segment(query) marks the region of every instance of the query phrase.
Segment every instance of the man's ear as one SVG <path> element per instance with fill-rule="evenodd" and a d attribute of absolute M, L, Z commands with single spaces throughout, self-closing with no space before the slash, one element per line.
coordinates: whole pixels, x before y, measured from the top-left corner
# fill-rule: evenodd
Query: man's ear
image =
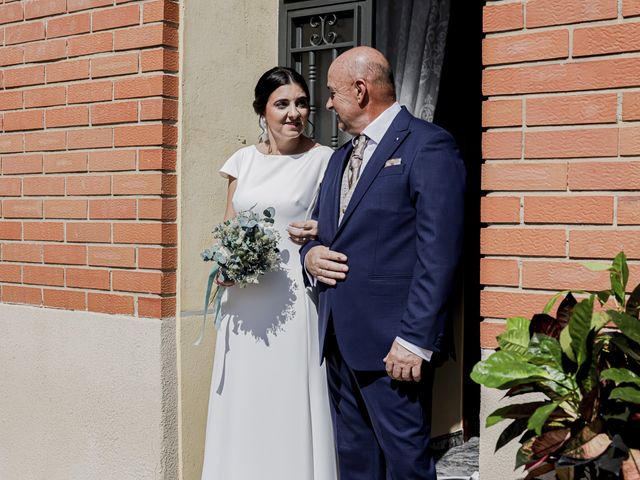
<path fill-rule="evenodd" d="M 368 99 L 367 85 L 365 81 L 361 79 L 357 79 L 354 83 L 354 86 L 356 94 L 356 99 L 359 105 L 363 105 L 366 101 L 367 97 Z"/>

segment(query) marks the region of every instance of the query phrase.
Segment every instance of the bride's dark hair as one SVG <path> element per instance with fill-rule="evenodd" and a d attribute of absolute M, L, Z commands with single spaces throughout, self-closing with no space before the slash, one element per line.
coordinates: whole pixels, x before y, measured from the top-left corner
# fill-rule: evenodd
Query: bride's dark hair
<path fill-rule="evenodd" d="M 268 99 L 272 92 L 284 85 L 295 84 L 301 87 L 308 99 L 310 96 L 307 84 L 303 76 L 296 71 L 290 68 L 277 66 L 269 70 L 262 75 L 255 86 L 255 98 L 253 104 L 254 111 L 259 115 L 264 115 Z"/>

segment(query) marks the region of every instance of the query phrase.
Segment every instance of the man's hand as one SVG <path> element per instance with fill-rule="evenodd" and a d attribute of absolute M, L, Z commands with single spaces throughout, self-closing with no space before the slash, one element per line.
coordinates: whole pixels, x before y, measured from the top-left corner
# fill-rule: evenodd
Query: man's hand
<path fill-rule="evenodd" d="M 411 352 L 402 346 L 396 341 L 394 341 L 389 352 L 383 360 L 385 363 L 385 368 L 388 374 L 392 379 L 400 381 L 412 381 L 419 382 L 421 378 L 421 368 L 423 360 L 421 357 Z"/>
<path fill-rule="evenodd" d="M 338 280 L 342 280 L 346 278 L 346 274 L 348 270 L 348 266 L 343 263 L 347 261 L 347 257 L 344 254 L 330 250 L 327 246 L 315 246 L 308 251 L 305 257 L 305 266 L 308 272 L 318 280 L 328 285 L 335 285 Z"/>
<path fill-rule="evenodd" d="M 313 220 L 308 220 L 304 221 L 291 222 L 287 228 L 290 239 L 295 243 L 301 245 L 305 244 L 308 241 L 316 238 L 318 230 L 317 225 L 317 221 Z"/>

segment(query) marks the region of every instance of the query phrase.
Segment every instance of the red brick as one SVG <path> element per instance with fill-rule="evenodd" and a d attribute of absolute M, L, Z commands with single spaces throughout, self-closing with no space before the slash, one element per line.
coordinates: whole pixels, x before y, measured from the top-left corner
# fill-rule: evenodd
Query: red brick
<path fill-rule="evenodd" d="M 59 222 L 24 222 L 24 240 L 49 241 L 64 241 L 64 224 Z"/>
<path fill-rule="evenodd" d="M 483 93 L 488 96 L 495 95 L 552 92 L 564 92 L 584 90 L 605 89 L 640 86 L 640 57 L 633 58 L 617 58 L 605 60 L 587 61 L 575 63 L 540 65 L 493 69 L 483 70 Z"/>
<path fill-rule="evenodd" d="M 0 24 L 3 24 L 15 22 L 23 20 L 23 6 L 22 2 L 17 2 L 17 3 L 1 5 L 0 8 Z"/>
<path fill-rule="evenodd" d="M 44 173 L 54 173 L 87 172 L 87 153 L 81 152 L 64 152 L 62 153 L 57 153 L 47 154 L 44 159 Z"/>
<path fill-rule="evenodd" d="M 526 109 L 527 125 L 560 125 L 602 123 L 616 123 L 617 94 L 598 94 L 596 95 L 577 95 L 545 97 L 534 97 L 527 99 Z"/>
<path fill-rule="evenodd" d="M 637 190 L 640 183 L 640 162 L 630 162 L 599 162 L 575 163 L 569 164 L 568 175 L 568 185 L 571 190 Z"/>
<path fill-rule="evenodd" d="M 176 298 L 158 298 L 138 297 L 138 316 L 145 318 L 159 318 L 176 317 Z"/>
<path fill-rule="evenodd" d="M 13 153 L 20 152 L 24 151 L 24 134 L 18 134 L 12 135 L 4 134 L 0 136 L 0 153 Z"/>
<path fill-rule="evenodd" d="M 41 20 L 36 22 L 22 23 L 5 27 L 5 45 L 20 44 L 43 39 L 45 38 L 45 29 L 44 24 Z"/>
<path fill-rule="evenodd" d="M 177 51 L 164 48 L 156 48 L 158 49 L 145 50 L 141 51 L 140 61 L 141 65 L 141 71 L 146 72 L 157 71 L 161 70 L 171 72 L 177 72 L 179 69 L 179 55 Z"/>
<path fill-rule="evenodd" d="M 570 248 L 569 253 L 572 258 L 599 258 L 612 259 L 619 251 L 623 250 L 629 259 L 640 259 L 640 230 L 636 229 L 632 230 L 611 229 L 601 230 L 574 230 L 570 231 Z"/>
<path fill-rule="evenodd" d="M 109 270 L 88 269 L 72 268 L 66 268 L 66 286 L 74 288 L 86 288 L 104 290 L 108 290 L 110 282 Z"/>
<path fill-rule="evenodd" d="M 625 156 L 636 155 L 640 154 L 640 127 L 629 127 L 627 128 L 621 128 L 619 134 L 620 132 L 620 155 Z"/>
<path fill-rule="evenodd" d="M 115 146 L 141 146 L 164 145 L 177 145 L 177 131 L 175 127 L 170 125 L 159 124 L 157 125 L 142 125 L 115 127 L 114 132 L 114 136 Z"/>
<path fill-rule="evenodd" d="M 640 196 L 620 196 L 618 199 L 617 222 L 620 225 L 640 225 Z"/>
<path fill-rule="evenodd" d="M 27 111 L 8 112 L 4 114 L 4 131 L 36 130 L 44 128 L 44 114 L 43 110 L 25 110 Z"/>
<path fill-rule="evenodd" d="M 482 154 L 484 159 L 519 159 L 522 155 L 522 131 L 490 131 L 483 133 L 482 139 Z"/>
<path fill-rule="evenodd" d="M 518 261 L 514 259 L 506 259 L 482 258 L 480 264 L 480 283 L 484 285 L 518 286 L 519 282 L 519 268 Z"/>
<path fill-rule="evenodd" d="M 565 256 L 565 252 L 566 234 L 564 229 L 544 229 L 522 228 L 485 228 L 481 230 L 481 253 L 487 255 L 515 255 L 561 257 Z"/>
<path fill-rule="evenodd" d="M 37 155 L 27 155 L 5 156 L 2 157 L 2 174 L 6 175 L 32 173 L 42 173 L 43 169 L 43 164 L 42 155 L 35 154 Z"/>
<path fill-rule="evenodd" d="M 623 0 L 623 17 L 629 17 L 633 16 L 640 15 L 640 0 Z"/>
<path fill-rule="evenodd" d="M 569 54 L 569 37 L 568 30 L 553 30 L 541 32 L 485 38 L 483 42 L 483 65 L 490 65 L 562 58 L 567 58 Z"/>
<path fill-rule="evenodd" d="M 524 217 L 525 223 L 570 224 L 613 224 L 613 197 L 596 196 L 526 196 L 524 202 Z"/>
<path fill-rule="evenodd" d="M 62 264 L 79 265 L 86 264 L 87 258 L 87 247 L 83 245 L 51 244 L 46 244 L 43 246 L 44 254 L 44 262 L 52 264 Z"/>
<path fill-rule="evenodd" d="M 114 243 L 134 244 L 175 244 L 177 241 L 177 229 L 175 224 L 151 223 L 117 223 L 113 225 L 113 239 Z"/>
<path fill-rule="evenodd" d="M 171 120 L 178 121 L 178 102 L 174 100 L 164 99 L 149 99 L 140 101 L 140 121 L 151 120 Z"/>
<path fill-rule="evenodd" d="M 523 14 L 523 4 L 519 1 L 511 3 L 490 5 L 484 6 L 483 13 L 483 29 L 484 33 L 513 30 L 518 30 L 522 29 L 524 25 Z"/>
<path fill-rule="evenodd" d="M 494 349 L 498 348 L 497 336 L 504 332 L 506 329 L 506 323 L 498 322 L 490 322 L 484 321 L 480 323 L 480 347 L 484 349 Z"/>
<path fill-rule="evenodd" d="M 159 24 L 147 25 L 137 27 L 133 27 L 117 31 L 115 33 L 114 50 L 125 50 L 159 46 L 161 45 L 174 47 L 178 47 L 178 30 L 173 27 L 160 23 Z"/>
<path fill-rule="evenodd" d="M 50 109 L 46 111 L 46 120 L 47 128 L 73 126 L 81 126 L 88 125 L 89 121 L 88 120 L 89 115 L 87 106 L 75 106 L 77 107 L 68 106 L 60 108 Z"/>
<path fill-rule="evenodd" d="M 565 158 L 588 157 L 615 157 L 618 153 L 618 128 L 599 128 L 597 129 L 561 130 L 541 131 L 526 131 L 525 136 L 525 158 Z"/>
<path fill-rule="evenodd" d="M 65 177 L 55 177 L 43 176 L 41 177 L 25 177 L 23 180 L 23 196 L 59 196 L 65 194 Z"/>
<path fill-rule="evenodd" d="M 625 92 L 623 95 L 623 120 L 627 121 L 632 120 L 640 120 L 640 91 L 636 91 L 632 92 Z"/>
<path fill-rule="evenodd" d="M 63 105 L 66 103 L 66 88 L 63 86 L 57 86 L 53 87 L 49 87 L 26 90 L 24 93 L 24 100 L 25 108 L 40 107 L 46 106 Z"/>
<path fill-rule="evenodd" d="M 113 50 L 113 34 L 110 32 L 102 32 L 95 34 L 90 34 L 69 38 L 67 41 L 68 55 L 71 57 L 90 54 L 108 52 Z"/>
<path fill-rule="evenodd" d="M 550 299 L 553 294 L 536 294 L 507 291 L 482 290 L 481 294 L 480 309 L 481 316 L 495 318 L 507 318 L 515 316 L 524 316 L 529 318 L 535 314 L 542 312 L 546 304 Z"/>
<path fill-rule="evenodd" d="M 59 267 L 35 266 L 23 266 L 23 283 L 28 284 L 54 286 L 64 286 L 64 269 Z"/>
<path fill-rule="evenodd" d="M 522 125 L 522 100 L 492 100 L 484 101 L 482 107 L 482 127 L 497 127 L 518 126 Z"/>
<path fill-rule="evenodd" d="M 94 105 L 91 108 L 91 121 L 93 125 L 102 124 L 137 122 L 138 118 L 138 103 L 134 101 L 126 101 L 124 102 L 119 102 Z"/>
<path fill-rule="evenodd" d="M 154 220 L 176 220 L 177 216 L 177 201 L 174 199 L 161 198 L 157 199 L 138 199 L 138 213 L 139 219 Z"/>
<path fill-rule="evenodd" d="M 175 176 L 171 176 L 164 174 L 157 173 L 149 174 L 139 174 L 121 175 L 114 176 L 113 181 L 113 195 L 159 195 L 163 194 L 167 195 L 171 195 L 175 194 Z"/>
<path fill-rule="evenodd" d="M 102 195 L 109 195 L 111 192 L 111 176 L 86 176 L 75 176 L 67 178 L 67 195 L 79 195 L 83 196 Z"/>
<path fill-rule="evenodd" d="M 44 206 L 44 214 L 45 218 L 68 219 L 87 219 L 87 200 L 46 200 Z"/>
<path fill-rule="evenodd" d="M 134 53 L 130 53 L 113 56 L 95 58 L 91 60 L 91 74 L 92 78 L 106 77 L 111 76 L 138 73 L 138 52 Z"/>
<path fill-rule="evenodd" d="M 140 18 L 139 5 L 135 4 L 99 10 L 93 12 L 92 24 L 94 33 L 96 31 L 121 27 L 139 24 Z"/>
<path fill-rule="evenodd" d="M 44 295 L 44 305 L 48 307 L 69 310 L 86 310 L 86 292 L 64 290 L 44 289 L 43 293 Z"/>
<path fill-rule="evenodd" d="M 25 19 L 39 18 L 52 16 L 66 12 L 66 0 L 26 0 L 24 3 L 24 13 Z"/>
<path fill-rule="evenodd" d="M 42 200 L 2 200 L 3 216 L 6 218 L 42 218 Z"/>
<path fill-rule="evenodd" d="M 47 37 L 50 38 L 75 35 L 89 32 L 91 28 L 91 19 L 89 13 L 82 13 L 49 19 L 47 23 Z"/>
<path fill-rule="evenodd" d="M 5 240 L 22 240 L 22 223 L 18 221 L 12 222 L 4 221 L 0 221 L 0 239 Z"/>
<path fill-rule="evenodd" d="M 481 198 L 481 222 L 486 223 L 520 223 L 520 197 L 493 196 L 489 196 Z"/>
<path fill-rule="evenodd" d="M 22 277 L 21 273 L 22 271 L 22 267 L 18 265 L 6 264 L 0 264 L 0 282 L 15 283 L 22 283 Z"/>
<path fill-rule="evenodd" d="M 610 285 L 609 272 L 605 271 L 592 272 L 579 262 L 559 262 L 537 261 L 525 261 L 523 264 L 522 288 L 564 290 L 574 289 L 587 290 L 591 291 L 607 289 Z"/>
<path fill-rule="evenodd" d="M 136 166 L 136 154 L 135 150 L 108 150 L 104 151 L 89 152 L 89 171 L 120 171 L 135 170 Z"/>
<path fill-rule="evenodd" d="M 80 83 L 69 85 L 68 90 L 68 99 L 70 104 L 77 103 L 87 103 L 111 100 L 113 97 L 113 85 L 111 81 L 100 81 L 98 82 L 94 82 Z"/>
<path fill-rule="evenodd" d="M 109 243 L 111 239 L 111 224 L 107 223 L 80 222 L 78 223 L 66 223 L 66 238 L 67 242 Z"/>
<path fill-rule="evenodd" d="M 92 266 L 103 266 L 129 268 L 135 267 L 135 248 L 127 247 L 113 247 L 89 246 L 88 260 L 88 264 Z"/>
<path fill-rule="evenodd" d="M 162 247 L 156 248 L 144 248 L 140 247 L 138 250 L 138 268 L 143 269 L 175 270 L 177 267 L 177 248 L 171 248 Z"/>
<path fill-rule="evenodd" d="M 22 184 L 20 178 L 0 178 L 0 197 L 18 197 L 22 195 Z"/>
<path fill-rule="evenodd" d="M 18 286 L 4 285 L 2 288 L 2 302 L 7 303 L 14 303 L 36 305 L 42 305 L 42 289 L 36 288 Z"/>
<path fill-rule="evenodd" d="M 152 76 L 135 77 L 135 78 L 115 80 L 115 99 L 138 98 L 154 96 L 170 96 L 177 97 L 178 91 L 178 84 L 175 76 L 165 75 L 150 75 Z"/>
<path fill-rule="evenodd" d="M 89 218 L 94 219 L 136 219 L 137 215 L 136 199 L 102 199 L 100 200 L 90 200 L 89 205 Z"/>
<path fill-rule="evenodd" d="M 62 39 L 56 39 L 54 40 L 48 40 L 41 42 L 33 43 L 25 45 L 25 61 L 26 63 L 61 59 L 66 57 L 66 40 Z"/>
<path fill-rule="evenodd" d="M 44 66 L 38 65 L 40 66 L 33 66 L 21 68 L 5 69 L 4 74 L 4 84 L 5 88 L 26 86 L 31 85 L 36 85 L 44 83 Z"/>
<path fill-rule="evenodd" d="M 25 134 L 25 152 L 38 151 L 47 151 L 64 150 L 66 147 L 66 132 L 62 131 L 47 131 L 43 132 L 29 133 Z"/>
<path fill-rule="evenodd" d="M 640 23 L 627 23 L 625 24 L 575 29 L 573 39 L 573 52 L 573 57 L 603 54 L 631 52 L 640 50 Z"/>
<path fill-rule="evenodd" d="M 113 144 L 113 133 L 111 128 L 98 128 L 93 127 L 77 130 L 72 130 L 68 132 L 68 141 L 69 149 L 96 148 L 100 148 L 111 147 Z"/>
<path fill-rule="evenodd" d="M 145 149 L 139 151 L 139 170 L 167 170 L 171 171 L 175 170 L 177 156 L 175 150 L 163 149 Z"/>
<path fill-rule="evenodd" d="M 89 78 L 89 60 L 70 60 L 48 65 L 46 66 L 46 77 L 47 83 L 50 83 Z"/>
<path fill-rule="evenodd" d="M 20 46 L 13 46 L 9 47 L 0 48 L 0 66 L 7 66 L 16 65 L 24 63 L 24 47 Z"/>
<path fill-rule="evenodd" d="M 496 191 L 535 191 L 539 190 L 546 191 L 566 190 L 567 184 L 567 165 L 556 163 L 540 163 L 521 162 L 517 163 L 494 163 L 482 165 L 482 189 Z"/>
<path fill-rule="evenodd" d="M 43 256 L 43 249 L 42 245 L 34 244 L 14 243 L 3 244 L 2 255 L 2 261 L 10 261 L 30 263 L 41 263 Z"/>
<path fill-rule="evenodd" d="M 121 291 L 158 294 L 165 293 L 175 293 L 175 274 L 171 273 L 157 272 L 125 271 L 113 271 L 112 276 L 112 287 L 114 291 Z"/>
<path fill-rule="evenodd" d="M 179 20 L 179 5 L 175 2 L 164 0 L 153 0 L 143 4 L 143 22 L 147 23 L 163 21 L 167 21 L 178 24 Z"/>
<path fill-rule="evenodd" d="M 67 0 L 67 7 L 69 12 L 91 9 L 104 6 L 109 6 L 114 4 L 113 0 Z"/>
<path fill-rule="evenodd" d="M 134 315 L 134 300 L 133 296 L 109 294 L 103 294 L 88 292 L 88 311 L 111 314 Z"/>
<path fill-rule="evenodd" d="M 528 0 L 526 4 L 526 24 L 527 28 L 585 22 L 596 20 L 613 19 L 617 17 L 617 0 L 566 0 L 561 3 L 554 0 Z"/>
<path fill-rule="evenodd" d="M 19 91 L 8 91 L 4 92 L 0 92 L 0 110 L 9 110 L 22 108 L 23 98 L 23 93 Z"/>

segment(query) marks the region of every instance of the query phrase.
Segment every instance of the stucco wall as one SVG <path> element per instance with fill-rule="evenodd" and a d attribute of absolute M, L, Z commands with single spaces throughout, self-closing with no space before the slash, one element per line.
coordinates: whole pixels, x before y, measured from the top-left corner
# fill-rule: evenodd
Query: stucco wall
<path fill-rule="evenodd" d="M 177 479 L 177 407 L 175 357 L 175 334 L 173 322 L 0 304 L 0 433 L 0 477 L 4 480 L 83 480 L 87 479 L 120 480 Z"/>
<path fill-rule="evenodd" d="M 200 327 L 204 285 L 209 266 L 201 261 L 199 254 L 211 240 L 210 232 L 214 224 L 222 219 L 226 196 L 226 182 L 217 173 L 218 168 L 238 148 L 255 142 L 258 135 L 257 119 L 251 107 L 254 85 L 261 73 L 277 63 L 278 0 L 248 0 L 231 2 L 223 0 L 190 0 L 183 10 L 183 32 L 181 58 L 182 90 L 180 184 L 181 197 L 180 232 L 180 269 L 181 353 L 180 357 L 181 391 L 182 472 L 184 480 L 195 480 L 200 478 L 206 416 L 213 352 L 214 333 L 209 325 L 205 343 L 199 347 L 192 346 Z"/>

